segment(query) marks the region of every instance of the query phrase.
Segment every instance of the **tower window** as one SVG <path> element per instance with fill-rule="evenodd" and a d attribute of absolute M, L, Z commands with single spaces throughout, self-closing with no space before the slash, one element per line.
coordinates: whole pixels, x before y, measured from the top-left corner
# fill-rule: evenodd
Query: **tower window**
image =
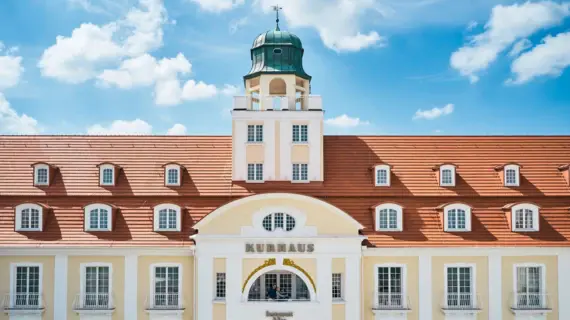
<path fill-rule="evenodd" d="M 280 54 L 282 53 L 282 49 L 279 48 L 275 48 L 273 51 L 274 54 Z"/>
<path fill-rule="evenodd" d="M 249 142 L 263 142 L 263 125 L 248 125 L 248 130 L 247 135 L 248 133 L 247 140 Z"/>
<path fill-rule="evenodd" d="M 249 163 L 247 169 L 247 181 L 263 181 L 263 164 L 261 163 L 253 164 Z"/>
<path fill-rule="evenodd" d="M 293 164 L 292 180 L 294 181 L 303 182 L 307 182 L 308 180 L 308 164 Z"/>
<path fill-rule="evenodd" d="M 293 125 L 292 129 L 293 137 L 292 135 L 293 142 L 307 142 L 308 140 L 308 125 Z"/>

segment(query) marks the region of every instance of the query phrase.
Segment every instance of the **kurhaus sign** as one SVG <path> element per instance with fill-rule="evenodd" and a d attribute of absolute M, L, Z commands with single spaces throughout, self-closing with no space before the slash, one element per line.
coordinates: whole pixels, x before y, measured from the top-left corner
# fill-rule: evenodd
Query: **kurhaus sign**
<path fill-rule="evenodd" d="M 273 319 L 274 320 L 286 320 L 287 317 L 293 317 L 293 312 L 274 312 L 266 311 L 266 317 L 269 317 Z"/>
<path fill-rule="evenodd" d="M 299 243 L 297 244 L 290 244 L 280 243 L 276 244 L 270 243 L 266 244 L 256 243 L 246 243 L 245 248 L 246 253 L 273 253 L 278 252 L 289 253 L 310 253 L 314 252 L 314 244 Z"/>

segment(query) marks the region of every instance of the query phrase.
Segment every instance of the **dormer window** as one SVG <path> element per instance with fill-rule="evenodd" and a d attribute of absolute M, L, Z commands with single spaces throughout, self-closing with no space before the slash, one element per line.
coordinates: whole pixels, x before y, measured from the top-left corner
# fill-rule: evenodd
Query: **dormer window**
<path fill-rule="evenodd" d="M 387 203 L 377 206 L 375 209 L 375 219 L 376 231 L 403 231 L 403 224 L 402 207 L 396 204 Z"/>
<path fill-rule="evenodd" d="M 181 174 L 183 167 L 180 165 L 176 163 L 169 163 L 164 166 L 165 170 L 164 174 L 165 180 L 165 186 L 181 186 Z"/>
<path fill-rule="evenodd" d="M 389 165 L 382 164 L 384 165 L 378 165 L 374 167 L 375 175 L 375 186 L 390 186 L 391 169 Z"/>
<path fill-rule="evenodd" d="M 162 204 L 154 207 L 154 230 L 159 232 L 166 231 L 181 231 L 181 208 L 174 204 Z"/>
<path fill-rule="evenodd" d="M 85 231 L 111 231 L 113 224 L 113 209 L 111 206 L 104 204 L 92 204 L 84 207 L 84 227 Z"/>
<path fill-rule="evenodd" d="M 440 169 L 440 185 L 443 186 L 455 186 L 455 166 L 451 165 L 441 165 L 439 171 Z"/>
<path fill-rule="evenodd" d="M 44 208 L 42 206 L 35 204 L 20 204 L 15 209 L 15 231 L 43 231 L 44 212 Z"/>
<path fill-rule="evenodd" d="M 118 172 L 120 169 L 119 167 L 111 163 L 105 162 L 107 163 L 102 163 L 98 165 L 99 171 L 99 182 L 100 186 L 115 186 L 118 174 Z"/>
<path fill-rule="evenodd" d="M 49 186 L 52 176 L 54 173 L 54 167 L 53 167 L 46 163 L 40 162 L 38 163 L 32 164 L 32 165 L 34 172 L 34 185 L 37 186 Z"/>
<path fill-rule="evenodd" d="M 512 231 L 519 232 L 534 232 L 539 231 L 539 207 L 533 204 L 527 203 L 523 203 L 512 206 L 511 211 L 511 217 Z"/>
<path fill-rule="evenodd" d="M 471 231 L 471 209 L 468 205 L 462 204 L 450 204 L 443 207 L 444 219 L 444 231 L 451 232 L 466 232 Z"/>
<path fill-rule="evenodd" d="M 516 187 L 520 186 L 520 166 L 517 164 L 512 163 L 501 166 L 494 168 L 498 171 L 501 171 L 501 178 L 502 176 L 504 186 L 511 187 Z"/>

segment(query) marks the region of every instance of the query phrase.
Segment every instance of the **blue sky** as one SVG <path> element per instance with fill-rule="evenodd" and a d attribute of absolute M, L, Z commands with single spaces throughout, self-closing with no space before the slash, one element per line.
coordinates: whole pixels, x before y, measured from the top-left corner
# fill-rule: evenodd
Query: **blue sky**
<path fill-rule="evenodd" d="M 281 27 L 299 35 L 305 48 L 304 69 L 313 76 L 312 93 L 323 95 L 327 134 L 398 134 L 409 135 L 570 134 L 570 24 L 570 2 L 542 1 L 371 0 L 282 0 Z M 274 27 L 273 0 L 0 0 L 0 134 L 227 134 L 231 132 L 230 110 L 233 95 L 243 94 L 243 76 L 250 68 L 249 49 L 254 38 L 260 33 Z"/>

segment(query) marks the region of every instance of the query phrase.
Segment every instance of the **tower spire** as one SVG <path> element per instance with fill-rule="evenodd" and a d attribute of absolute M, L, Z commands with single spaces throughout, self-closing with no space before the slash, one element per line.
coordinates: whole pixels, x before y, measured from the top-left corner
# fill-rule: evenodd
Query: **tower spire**
<path fill-rule="evenodd" d="M 276 31 L 280 31 L 279 24 L 279 11 L 284 9 L 277 4 L 273 6 L 272 7 L 275 12 L 276 10 Z"/>

